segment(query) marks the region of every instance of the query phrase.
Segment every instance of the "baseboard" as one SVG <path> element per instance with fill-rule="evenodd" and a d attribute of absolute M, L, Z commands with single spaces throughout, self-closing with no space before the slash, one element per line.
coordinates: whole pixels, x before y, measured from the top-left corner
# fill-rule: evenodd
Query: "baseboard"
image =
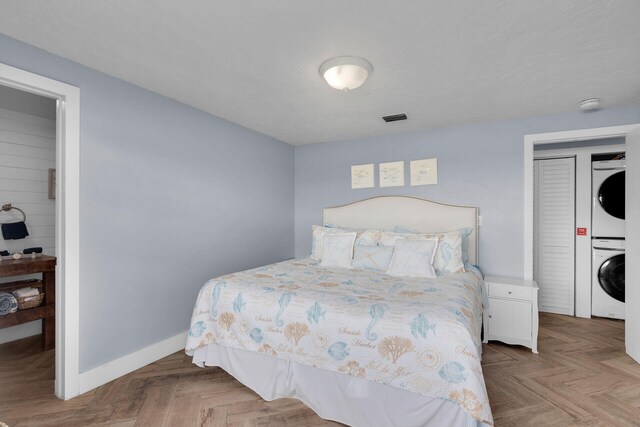
<path fill-rule="evenodd" d="M 36 320 L 34 321 L 0 330 L 0 344 L 18 340 L 32 336 L 41 334 L 42 326 L 42 320 Z"/>
<path fill-rule="evenodd" d="M 184 332 L 120 358 L 102 365 L 80 374 L 79 379 L 79 394 L 82 394 L 138 369 L 160 359 L 185 348 L 187 333 Z"/>

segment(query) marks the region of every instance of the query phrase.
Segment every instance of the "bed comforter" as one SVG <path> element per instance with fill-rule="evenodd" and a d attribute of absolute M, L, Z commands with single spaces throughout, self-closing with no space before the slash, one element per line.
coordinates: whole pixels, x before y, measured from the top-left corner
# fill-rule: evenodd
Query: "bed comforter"
<path fill-rule="evenodd" d="M 493 422 L 481 367 L 481 345 L 480 338 L 482 299 L 481 293 L 482 279 L 478 272 L 471 269 L 465 272 L 446 275 L 433 279 L 400 278 L 366 270 L 329 269 L 319 266 L 315 260 L 292 260 L 212 279 L 203 286 L 196 301 L 186 347 L 187 354 L 192 355 L 195 349 L 213 343 L 230 347 L 265 353 L 278 358 L 362 378 L 429 396 L 454 401 L 476 420 L 492 426 Z"/>

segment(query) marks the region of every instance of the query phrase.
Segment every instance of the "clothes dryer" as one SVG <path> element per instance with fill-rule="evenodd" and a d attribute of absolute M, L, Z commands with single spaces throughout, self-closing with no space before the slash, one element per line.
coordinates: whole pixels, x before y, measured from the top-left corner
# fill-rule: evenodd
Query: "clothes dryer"
<path fill-rule="evenodd" d="M 625 238 L 625 160 L 608 160 L 606 161 L 596 161 L 592 162 L 592 236 L 596 238 Z"/>
<path fill-rule="evenodd" d="M 625 241 L 621 239 L 592 239 L 592 266 L 593 270 L 592 279 L 592 315 L 595 316 L 619 319 L 625 319 Z"/>

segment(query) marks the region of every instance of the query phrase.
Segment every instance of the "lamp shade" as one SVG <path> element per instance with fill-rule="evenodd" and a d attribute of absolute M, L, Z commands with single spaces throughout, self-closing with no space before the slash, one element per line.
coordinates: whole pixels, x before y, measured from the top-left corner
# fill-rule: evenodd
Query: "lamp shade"
<path fill-rule="evenodd" d="M 355 89 L 361 86 L 366 80 L 373 69 L 372 65 L 367 61 L 361 58 L 353 57 L 338 57 L 329 60 L 323 63 L 320 68 L 320 73 L 330 86 L 336 89 L 346 91 Z"/>

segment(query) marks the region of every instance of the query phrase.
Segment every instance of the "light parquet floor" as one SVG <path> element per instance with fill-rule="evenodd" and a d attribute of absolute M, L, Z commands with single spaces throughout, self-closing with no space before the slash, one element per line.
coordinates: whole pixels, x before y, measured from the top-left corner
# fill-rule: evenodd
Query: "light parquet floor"
<path fill-rule="evenodd" d="M 67 402 L 57 400 L 53 395 L 54 351 L 40 352 L 40 337 L 32 337 L 0 346 L 0 419 L 11 427 L 28 426 L 288 426 L 326 426 L 339 424 L 323 420 L 298 400 L 288 399 L 266 402 L 220 369 L 195 367 L 183 353 L 179 352 Z M 484 346 L 483 368 L 496 426 L 640 426 L 640 366 L 624 353 L 624 322 L 605 319 L 582 319 L 542 313 L 540 317 L 539 355 L 534 355 L 526 348 L 493 343 Z"/>

